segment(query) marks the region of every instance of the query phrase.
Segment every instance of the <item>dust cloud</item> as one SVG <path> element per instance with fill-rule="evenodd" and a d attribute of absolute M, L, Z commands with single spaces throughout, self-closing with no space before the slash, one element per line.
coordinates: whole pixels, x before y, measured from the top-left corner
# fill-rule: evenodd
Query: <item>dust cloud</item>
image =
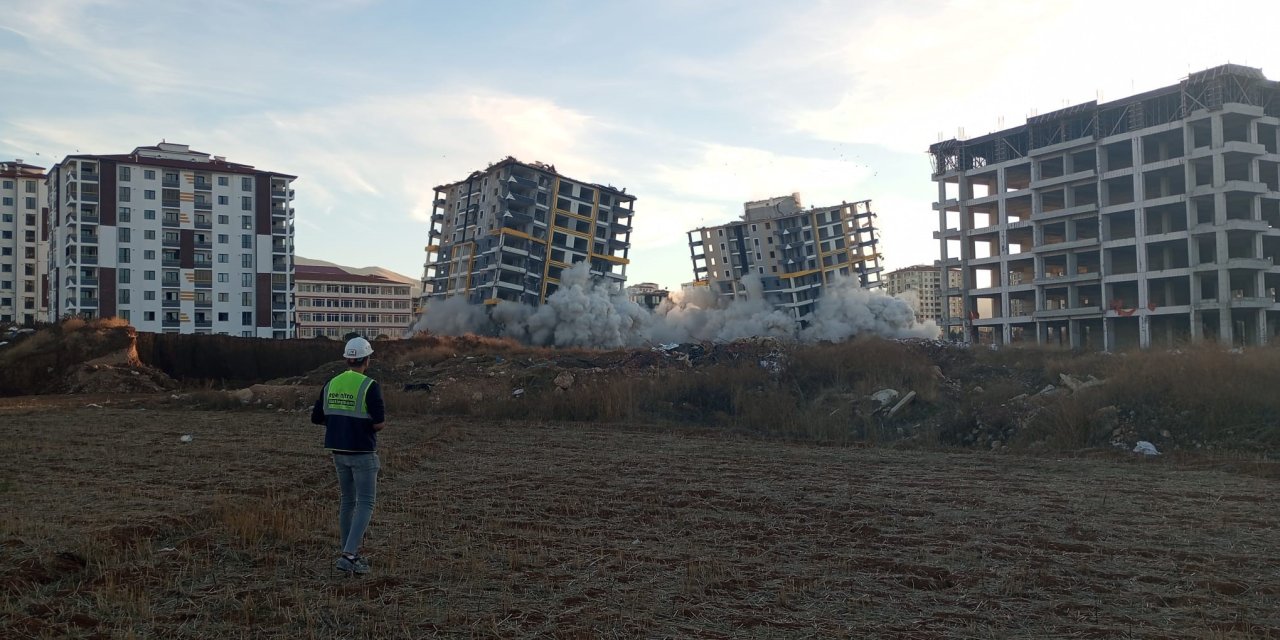
<path fill-rule="evenodd" d="M 708 287 L 694 287 L 676 293 L 653 312 L 629 300 L 623 292 L 612 291 L 606 284 L 591 277 L 585 262 L 564 271 L 559 289 L 539 308 L 506 300 L 490 307 L 466 303 L 460 296 L 430 303 L 414 328 L 418 331 L 449 335 L 475 334 L 509 337 L 530 345 L 567 347 L 614 348 L 701 341 L 724 342 L 756 336 L 806 341 L 838 341 L 864 335 L 892 338 L 937 338 L 940 329 L 931 321 L 919 322 L 909 302 L 880 292 L 862 289 L 854 279 L 840 278 L 826 285 L 813 313 L 801 322 L 765 299 L 759 279 L 751 276 L 742 280 L 747 293 L 732 299 L 721 299 Z"/>

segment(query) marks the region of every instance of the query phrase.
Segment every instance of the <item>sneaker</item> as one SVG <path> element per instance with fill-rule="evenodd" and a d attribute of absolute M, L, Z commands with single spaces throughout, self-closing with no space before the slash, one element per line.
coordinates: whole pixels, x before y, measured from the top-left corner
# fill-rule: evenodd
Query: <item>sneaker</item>
<path fill-rule="evenodd" d="M 364 558 L 357 556 L 349 557 L 345 555 L 339 557 L 335 565 L 336 569 L 345 572 L 359 574 L 365 574 L 369 573 L 371 569 L 368 561 Z"/>

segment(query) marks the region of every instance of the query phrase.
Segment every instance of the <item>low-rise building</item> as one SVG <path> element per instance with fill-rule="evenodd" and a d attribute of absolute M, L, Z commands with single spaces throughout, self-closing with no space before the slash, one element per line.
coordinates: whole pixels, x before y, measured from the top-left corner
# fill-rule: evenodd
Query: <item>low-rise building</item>
<path fill-rule="evenodd" d="M 357 333 L 369 339 L 408 337 L 412 325 L 416 319 L 412 312 L 419 281 L 384 269 L 376 268 L 355 269 L 299 257 L 295 269 L 298 338 L 324 337 L 337 340 L 350 333 Z"/>
<path fill-rule="evenodd" d="M 625 288 L 626 292 L 630 300 L 643 307 L 650 310 L 654 310 L 659 306 L 669 297 L 670 293 L 668 290 L 661 288 L 657 283 L 642 283 Z"/>

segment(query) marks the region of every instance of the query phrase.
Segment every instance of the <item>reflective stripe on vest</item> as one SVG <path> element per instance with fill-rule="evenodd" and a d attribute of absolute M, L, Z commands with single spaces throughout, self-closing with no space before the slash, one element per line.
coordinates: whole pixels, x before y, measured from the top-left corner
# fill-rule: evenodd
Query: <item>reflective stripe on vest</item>
<path fill-rule="evenodd" d="M 373 384 L 373 379 L 354 371 L 347 371 L 330 380 L 325 386 L 323 407 L 325 415 L 346 416 L 356 418 L 371 419 L 367 406 L 366 397 L 368 389 Z"/>

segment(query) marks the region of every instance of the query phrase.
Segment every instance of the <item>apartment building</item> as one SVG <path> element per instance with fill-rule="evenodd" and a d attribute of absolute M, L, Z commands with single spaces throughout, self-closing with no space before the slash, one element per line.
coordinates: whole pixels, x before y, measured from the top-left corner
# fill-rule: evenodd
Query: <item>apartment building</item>
<path fill-rule="evenodd" d="M 297 321 L 297 335 L 301 338 L 325 337 L 337 340 L 350 333 L 357 333 L 369 339 L 408 337 L 416 316 L 412 314 L 418 281 L 384 269 L 356 269 L 298 258 L 295 269 Z"/>
<path fill-rule="evenodd" d="M 125 155 L 70 155 L 48 172 L 50 229 L 49 268 L 51 287 L 50 316 L 120 317 L 145 332 L 212 333 L 251 337 L 283 338 L 294 337 L 294 219 L 292 175 L 261 170 L 189 149 L 187 145 L 163 142 L 138 148 Z"/>
<path fill-rule="evenodd" d="M 46 318 L 48 312 L 47 253 L 48 230 L 45 212 L 46 193 L 44 169 L 18 159 L 11 162 L 0 162 L 0 324 L 30 324 Z"/>
<path fill-rule="evenodd" d="M 1280 268 L 1275 262 L 1280 246 L 1280 88 L 1257 68 L 1227 64 L 1190 75 L 1179 83 L 1107 103 L 1089 102 L 1028 119 L 1023 125 L 973 139 L 944 141 L 931 146 L 941 249 L 940 269 L 961 274 L 961 285 L 947 289 L 947 297 L 960 301 L 962 313 L 944 315 L 943 326 L 965 341 L 998 343 L 1029 342 L 1106 350 L 1205 339 L 1244 346 L 1268 342 L 1280 327 Z"/>
<path fill-rule="evenodd" d="M 960 272 L 952 271 L 948 273 L 949 280 L 948 287 L 942 287 L 942 270 L 935 266 L 923 265 L 916 265 L 884 273 L 883 284 L 886 293 L 896 296 L 902 296 L 911 301 L 918 320 L 927 320 L 940 321 L 943 316 L 942 307 L 947 300 L 943 289 L 960 287 Z M 952 306 L 951 315 L 958 315 L 961 309 L 959 301 L 953 298 L 949 302 Z"/>
<path fill-rule="evenodd" d="M 436 187 L 422 287 L 423 307 L 431 301 L 460 295 L 474 303 L 494 304 L 504 299 L 538 306 L 557 290 L 563 269 L 587 261 L 591 273 L 620 291 L 625 282 L 635 197 L 618 188 L 576 180 L 558 173 L 553 165 L 536 162 L 527 164 L 509 157 L 470 175 L 464 180 Z"/>
<path fill-rule="evenodd" d="M 735 297 L 747 291 L 742 279 L 749 275 L 759 278 L 766 299 L 775 306 L 787 310 L 797 319 L 813 311 L 824 286 L 839 276 L 854 278 L 865 288 L 880 287 L 881 257 L 877 252 L 877 233 L 869 200 L 824 207 L 804 209 L 798 192 L 790 195 L 745 203 L 741 219 L 724 225 L 694 229 L 687 233 L 696 284 L 708 285 L 722 297 Z"/>

